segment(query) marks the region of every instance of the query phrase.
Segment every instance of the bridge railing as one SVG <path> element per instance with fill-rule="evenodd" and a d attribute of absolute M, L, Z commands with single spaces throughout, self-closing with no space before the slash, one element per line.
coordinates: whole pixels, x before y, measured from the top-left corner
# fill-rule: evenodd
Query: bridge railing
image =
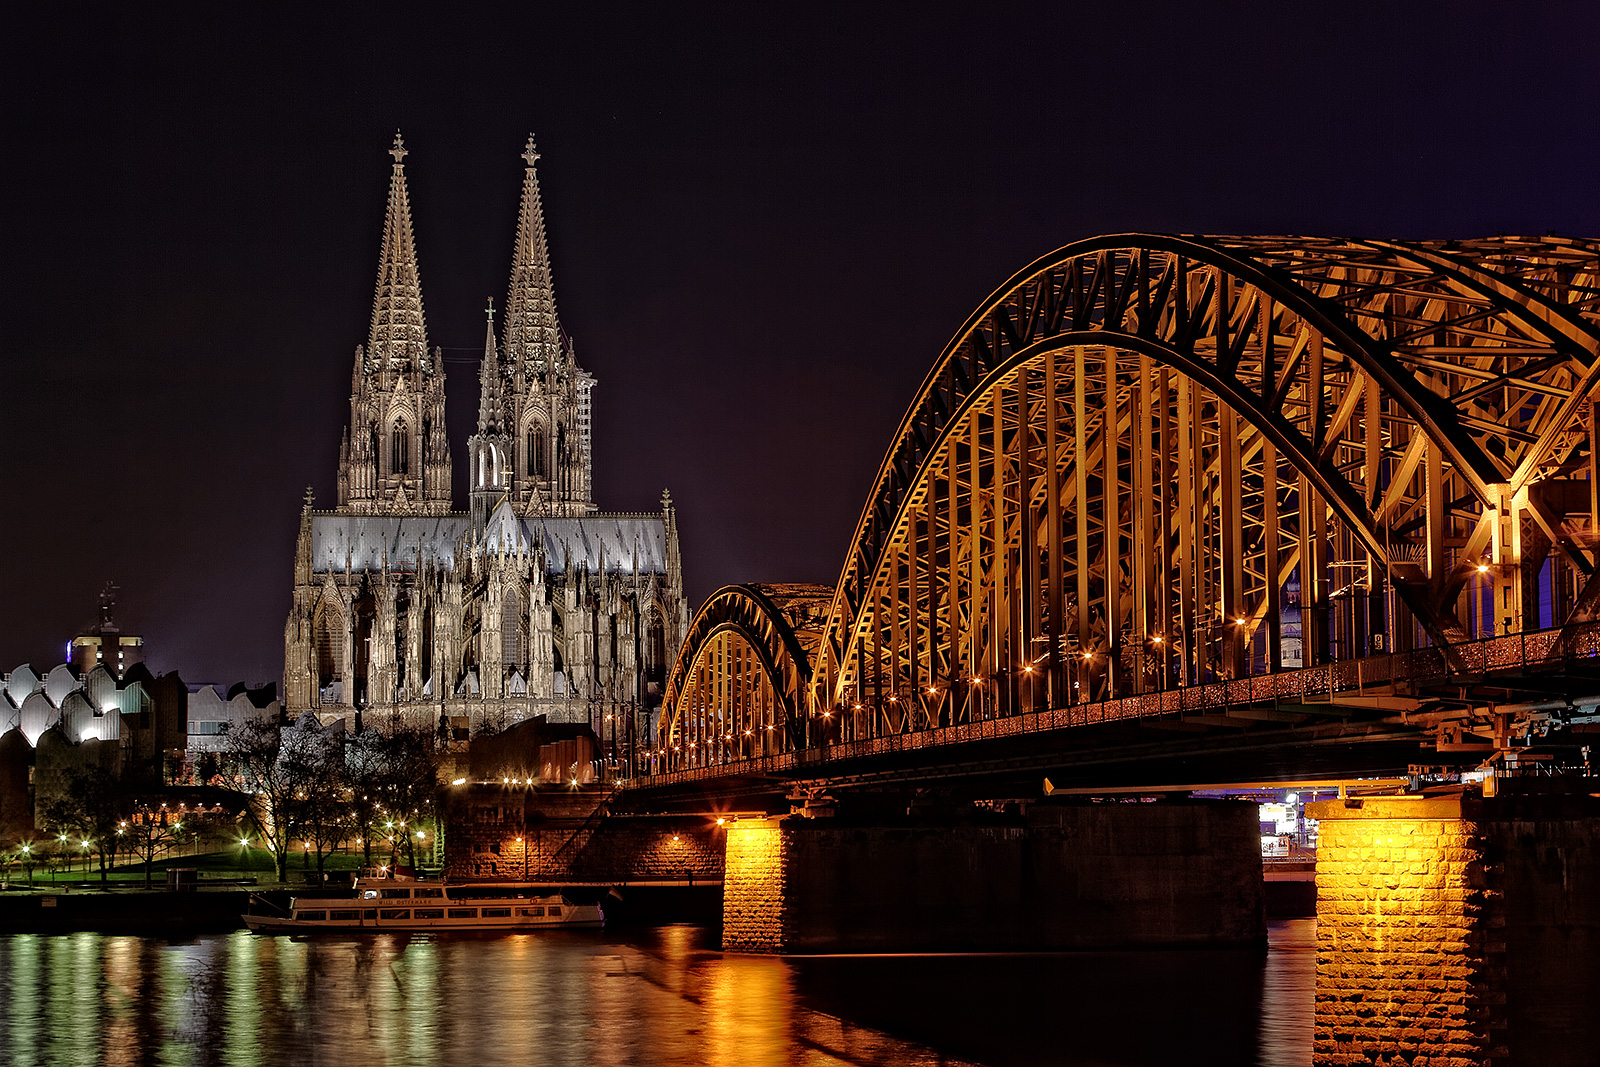
<path fill-rule="evenodd" d="M 812 747 L 767 756 L 728 758 L 664 770 L 618 783 L 625 788 L 746 775 L 788 774 L 841 761 L 1137 719 L 1223 713 L 1227 708 L 1278 703 L 1314 703 L 1375 688 L 1390 688 L 1397 682 L 1425 685 L 1498 673 L 1558 671 L 1577 660 L 1600 657 L 1600 620 L 1568 627 L 1515 634 L 1330 663 L 1310 667 L 1136 694 L 1102 701 L 1038 710 L 877 737 L 826 742 Z"/>

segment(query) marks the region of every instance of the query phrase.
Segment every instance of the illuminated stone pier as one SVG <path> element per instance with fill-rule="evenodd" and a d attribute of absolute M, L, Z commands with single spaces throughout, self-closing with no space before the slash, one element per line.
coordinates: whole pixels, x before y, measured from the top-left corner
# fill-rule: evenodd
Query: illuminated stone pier
<path fill-rule="evenodd" d="M 1308 816 L 1318 820 L 1318 954 L 1315 1014 L 1315 1064 L 1324 1065 L 1592 1064 L 1600 1029 L 1587 1002 L 1600 978 L 1600 862 L 1594 848 L 1600 828 L 1600 802 L 1587 795 L 1503 795 L 1489 799 L 1470 794 L 1444 798 L 1391 797 L 1325 801 L 1308 806 Z"/>
<path fill-rule="evenodd" d="M 1175 945 L 1239 946 L 1265 943 L 1262 875 L 1256 810 L 1251 805 L 1222 801 L 1154 803 L 1051 803 L 1032 806 L 1024 818 L 933 824 L 863 825 L 844 818 L 786 818 L 739 820 L 727 826 L 723 942 L 726 949 L 770 953 L 1026 950 Z"/>

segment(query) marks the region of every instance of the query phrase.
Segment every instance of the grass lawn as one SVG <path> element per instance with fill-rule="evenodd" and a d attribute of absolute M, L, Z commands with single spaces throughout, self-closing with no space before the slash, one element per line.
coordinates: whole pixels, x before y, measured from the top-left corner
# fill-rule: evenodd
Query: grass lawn
<path fill-rule="evenodd" d="M 151 883 L 157 886 L 165 886 L 168 868 L 193 868 L 202 882 L 254 879 L 261 885 L 277 883 L 274 855 L 266 849 L 236 847 L 213 852 L 165 857 L 151 864 Z M 52 872 L 40 864 L 34 868 L 32 881 L 35 887 L 100 881 L 98 859 L 91 857 L 86 865 L 81 857 L 77 857 L 70 871 L 63 864 Z M 142 862 L 119 856 L 115 866 L 108 869 L 106 881 L 120 885 L 144 885 L 145 869 Z M 363 867 L 361 854 L 336 853 L 324 858 L 324 871 L 331 875 L 345 875 Z M 304 872 L 315 871 L 315 857 L 309 859 L 303 854 L 290 856 L 288 875 L 291 883 L 304 883 Z M 6 878 L 14 886 L 25 886 L 29 880 L 21 867 L 12 867 Z"/>

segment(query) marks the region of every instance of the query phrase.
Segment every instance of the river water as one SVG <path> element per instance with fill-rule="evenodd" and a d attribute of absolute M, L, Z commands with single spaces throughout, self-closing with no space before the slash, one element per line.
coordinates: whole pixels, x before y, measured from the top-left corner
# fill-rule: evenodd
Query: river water
<path fill-rule="evenodd" d="M 307 1065 L 311 1067 L 474 1067 L 498 1064 L 572 1065 L 991 1065 L 1309 1065 L 1315 954 L 1313 920 L 1274 922 L 1268 951 L 1111 952 L 1024 955 L 773 957 L 722 954 L 704 929 L 680 925 L 622 932 L 548 931 L 531 934 L 287 938 L 238 932 L 178 941 L 90 933 L 0 936 L 0 1063 L 11 1065 Z"/>

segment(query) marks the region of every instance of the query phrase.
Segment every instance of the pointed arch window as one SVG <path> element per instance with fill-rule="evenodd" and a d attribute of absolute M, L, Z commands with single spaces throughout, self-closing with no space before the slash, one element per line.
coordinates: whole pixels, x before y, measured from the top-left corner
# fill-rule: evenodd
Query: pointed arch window
<path fill-rule="evenodd" d="M 546 452 L 545 435 L 542 427 L 535 426 L 528 429 L 527 440 L 527 468 L 531 477 L 544 477 L 546 473 Z"/>
<path fill-rule="evenodd" d="M 394 473 L 400 475 L 409 474 L 410 444 L 406 422 L 402 419 L 396 422 L 392 435 L 391 458 L 391 468 Z"/>
<path fill-rule="evenodd" d="M 508 592 L 503 602 L 501 623 L 502 661 L 508 672 L 513 669 L 526 673 L 527 669 L 528 636 L 526 615 L 522 611 L 520 598 L 513 592 Z"/>

